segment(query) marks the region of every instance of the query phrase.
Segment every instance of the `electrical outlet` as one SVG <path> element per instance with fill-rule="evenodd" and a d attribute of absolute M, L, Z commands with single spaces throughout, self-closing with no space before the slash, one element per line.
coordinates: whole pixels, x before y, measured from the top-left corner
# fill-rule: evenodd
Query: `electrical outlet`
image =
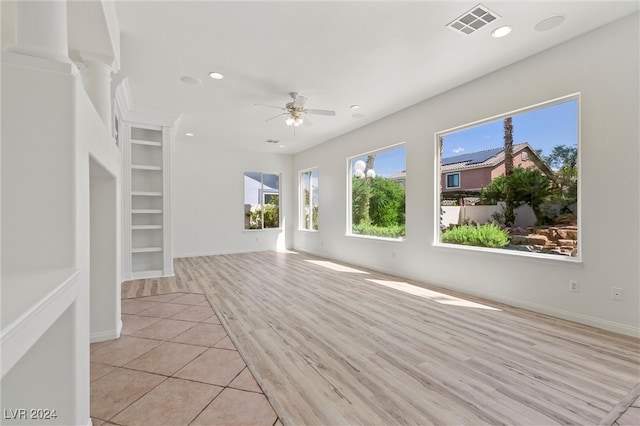
<path fill-rule="evenodd" d="M 571 280 L 569 282 L 569 291 L 572 292 L 579 292 L 579 285 L 577 281 Z"/>
<path fill-rule="evenodd" d="M 611 290 L 611 299 L 613 300 L 622 301 L 623 299 L 623 292 L 622 288 L 612 287 Z"/>

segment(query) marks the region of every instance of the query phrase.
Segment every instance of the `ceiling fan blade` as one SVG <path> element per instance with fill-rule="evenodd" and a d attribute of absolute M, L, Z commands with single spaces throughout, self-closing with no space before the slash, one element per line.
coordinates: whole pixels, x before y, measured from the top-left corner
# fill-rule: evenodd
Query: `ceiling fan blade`
<path fill-rule="evenodd" d="M 287 112 L 283 112 L 285 113 L 281 113 L 274 116 L 270 118 L 264 121 L 270 121 L 274 119 L 288 114 Z"/>
<path fill-rule="evenodd" d="M 280 106 L 270 105 L 266 104 L 256 103 L 255 106 L 261 106 L 278 109 L 283 111 L 286 110 L 286 109 Z"/>
<path fill-rule="evenodd" d="M 334 116 L 336 115 L 335 111 L 329 110 L 308 109 L 307 109 L 304 111 L 309 114 L 321 115 L 330 116 Z"/>

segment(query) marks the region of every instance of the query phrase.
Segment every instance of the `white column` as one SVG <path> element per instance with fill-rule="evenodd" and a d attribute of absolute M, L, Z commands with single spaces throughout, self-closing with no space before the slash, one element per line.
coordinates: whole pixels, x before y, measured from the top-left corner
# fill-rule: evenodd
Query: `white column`
<path fill-rule="evenodd" d="M 85 84 L 85 88 L 94 106 L 108 129 L 111 129 L 112 109 L 111 82 L 111 75 L 112 69 L 110 65 L 111 61 L 109 58 L 83 53 L 81 51 L 80 55 L 88 68 Z"/>
<path fill-rule="evenodd" d="M 10 50 L 19 53 L 69 63 L 68 53 L 67 18 L 67 2 L 63 0 L 48 0 L 44 1 L 16 1 L 16 44 Z"/>

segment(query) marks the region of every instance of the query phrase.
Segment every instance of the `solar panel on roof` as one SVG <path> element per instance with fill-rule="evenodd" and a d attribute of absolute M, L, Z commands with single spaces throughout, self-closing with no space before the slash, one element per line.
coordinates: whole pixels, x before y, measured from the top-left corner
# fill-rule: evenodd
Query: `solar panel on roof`
<path fill-rule="evenodd" d="M 501 148 L 497 148 L 459 155 L 450 157 L 442 158 L 442 166 L 446 165 L 460 163 L 465 163 L 468 165 L 483 163 L 492 157 L 503 151 L 503 147 L 499 147 Z"/>

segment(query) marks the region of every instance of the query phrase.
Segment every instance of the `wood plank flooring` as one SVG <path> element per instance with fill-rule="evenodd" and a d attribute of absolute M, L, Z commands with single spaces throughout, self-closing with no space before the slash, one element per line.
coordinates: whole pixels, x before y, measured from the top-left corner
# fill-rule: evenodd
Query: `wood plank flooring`
<path fill-rule="evenodd" d="M 403 424 L 438 425 L 521 424 L 542 425 L 565 424 L 599 424 L 640 384 L 640 340 L 515 308 L 462 295 L 360 268 L 349 267 L 301 253 L 260 252 L 176 260 L 175 292 L 198 288 L 206 295 L 284 424 Z"/>

